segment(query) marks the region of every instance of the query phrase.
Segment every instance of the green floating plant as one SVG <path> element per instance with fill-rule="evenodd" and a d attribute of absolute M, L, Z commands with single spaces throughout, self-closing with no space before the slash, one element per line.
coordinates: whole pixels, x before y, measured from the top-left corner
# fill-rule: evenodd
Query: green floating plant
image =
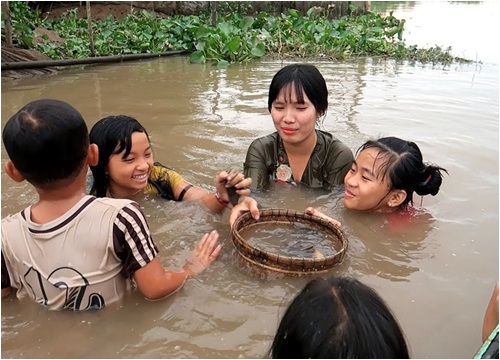
<path fill-rule="evenodd" d="M 211 63 L 223 69 L 233 63 L 240 63 L 267 56 L 273 57 L 346 59 L 355 56 L 372 56 L 432 63 L 473 62 L 466 59 L 455 57 L 451 54 L 451 48 L 436 47 L 424 49 L 406 45 L 403 39 L 405 20 L 396 19 L 393 15 L 383 16 L 373 12 L 357 15 L 344 16 L 338 19 L 331 19 L 330 8 L 312 7 L 304 16 L 294 9 L 289 9 L 287 13 L 276 16 L 261 12 L 254 16 L 244 16 L 228 9 L 227 15 L 218 17 L 216 27 L 212 26 L 209 17 L 204 14 L 197 16 L 177 16 L 162 18 L 147 10 L 133 11 L 123 19 L 115 20 L 110 16 L 104 21 L 92 21 L 93 39 L 96 56 L 161 52 L 171 50 L 191 52 L 190 61 L 194 63 Z M 19 47 L 38 50 L 54 59 L 91 57 L 87 20 L 78 18 L 76 9 L 68 11 L 58 18 L 50 20 L 42 19 L 40 13 L 30 9 L 27 2 L 10 1 L 14 42 Z M 34 27 L 41 27 L 56 32 L 64 41 L 51 43 L 46 36 L 35 37 Z M 4 24 L 2 20 L 2 36 L 4 36 Z"/>

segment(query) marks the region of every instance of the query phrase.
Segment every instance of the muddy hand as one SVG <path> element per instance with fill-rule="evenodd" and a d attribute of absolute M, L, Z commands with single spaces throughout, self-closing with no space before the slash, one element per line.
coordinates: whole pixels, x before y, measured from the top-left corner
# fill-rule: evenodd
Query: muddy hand
<path fill-rule="evenodd" d="M 240 196 L 246 196 L 250 194 L 250 189 L 248 189 L 252 182 L 252 178 L 245 178 L 243 174 L 239 170 L 233 169 L 228 172 L 228 175 L 225 186 L 229 189 L 229 188 L 233 187 L 236 193 Z"/>
<path fill-rule="evenodd" d="M 234 169 L 227 172 L 225 170 L 217 175 L 215 181 L 216 188 L 220 195 L 223 201 L 231 202 L 234 207 L 238 203 L 240 196 L 246 196 L 250 194 L 250 189 L 248 189 L 252 182 L 252 178 L 245 178 L 243 174 L 237 170 Z"/>
<path fill-rule="evenodd" d="M 214 262 L 218 255 L 223 245 L 217 243 L 219 236 L 218 232 L 214 230 L 209 234 L 204 235 L 194 251 L 193 255 L 190 260 L 188 260 L 184 266 L 184 269 L 190 273 L 190 275 L 195 275 L 201 272 L 210 266 Z"/>
<path fill-rule="evenodd" d="M 229 201 L 233 206 L 233 207 L 237 205 L 240 197 L 240 195 L 236 192 L 236 188 L 234 186 L 230 186 L 232 187 L 227 188 L 227 192 L 229 197 Z"/>

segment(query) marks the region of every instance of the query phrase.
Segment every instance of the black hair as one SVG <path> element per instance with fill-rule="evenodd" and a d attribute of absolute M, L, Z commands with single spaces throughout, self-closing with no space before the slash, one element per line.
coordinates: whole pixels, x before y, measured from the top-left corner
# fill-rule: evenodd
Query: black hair
<path fill-rule="evenodd" d="M 400 206 L 404 208 L 413 203 L 413 191 L 421 196 L 430 195 L 434 196 L 438 193 L 442 182 L 442 171 L 448 173 L 446 169 L 433 164 L 424 163 L 422 154 L 419 148 L 414 142 L 405 140 L 395 137 L 385 137 L 377 140 L 370 140 L 365 143 L 358 149 L 357 154 L 365 149 L 374 148 L 379 150 L 377 158 L 382 160 L 380 167 L 381 170 L 379 175 L 383 178 L 387 176 L 390 182 L 390 191 L 395 190 L 405 190 L 407 196 Z"/>
<path fill-rule="evenodd" d="M 106 171 L 111 155 L 120 153 L 125 151 L 122 158 L 126 158 L 130 153 L 132 145 L 131 137 L 134 132 L 138 132 L 145 133 L 149 140 L 149 135 L 143 126 L 135 119 L 129 116 L 123 115 L 115 115 L 106 117 L 98 121 L 92 128 L 90 132 L 90 142 L 97 144 L 99 151 L 99 160 L 97 166 L 90 166 L 93 177 L 93 184 L 90 193 L 98 197 L 102 197 L 106 196 L 109 184 Z"/>
<path fill-rule="evenodd" d="M 305 93 L 319 114 L 324 115 L 328 107 L 328 92 L 325 80 L 323 76 L 315 66 L 308 64 L 292 64 L 284 67 L 275 74 L 270 85 L 268 99 L 268 109 L 271 113 L 273 103 L 279 95 L 281 90 L 287 91 L 287 87 L 293 84 L 297 97 L 298 103 L 304 103 L 304 98 L 303 93 Z M 291 92 L 289 91 L 284 94 L 287 101 L 291 102 Z"/>
<path fill-rule="evenodd" d="M 270 358 L 328 358 L 332 359 L 353 358 L 409 358 L 409 352 L 404 335 L 396 319 L 387 305 L 375 290 L 353 278 L 343 277 L 332 277 L 327 279 L 319 278 L 311 280 L 289 305 L 279 325 L 269 352 Z"/>
<path fill-rule="evenodd" d="M 10 159 L 18 171 L 32 184 L 39 187 L 49 187 L 56 186 L 63 180 L 70 180 L 77 176 L 85 164 L 89 145 L 89 138 L 88 129 L 82 116 L 74 107 L 63 101 L 52 99 L 41 99 L 30 102 L 9 119 L 4 127 L 2 137 L 4 145 Z"/>

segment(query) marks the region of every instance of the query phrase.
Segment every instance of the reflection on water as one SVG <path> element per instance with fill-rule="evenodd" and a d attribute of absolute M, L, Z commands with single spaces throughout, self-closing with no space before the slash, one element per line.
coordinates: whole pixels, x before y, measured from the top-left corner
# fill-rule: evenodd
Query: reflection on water
<path fill-rule="evenodd" d="M 363 214 L 342 209 L 342 186 L 330 193 L 283 185 L 254 195 L 264 207 L 287 208 L 303 211 L 307 206 L 314 206 L 340 220 L 350 243 L 344 262 L 326 273 L 351 275 L 371 285 L 382 294 L 397 315 L 410 342 L 413 357 L 471 357 L 479 346 L 482 317 L 498 274 L 498 64 L 454 66 L 425 66 L 371 58 L 340 62 L 315 62 L 328 81 L 330 107 L 322 127 L 332 132 L 354 151 L 367 139 L 381 135 L 392 135 L 413 140 L 420 145 L 425 159 L 448 169 L 441 192 L 435 197 L 416 198 L 417 213 L 404 219 L 390 219 L 379 214 Z M 189 280 L 179 292 L 162 301 L 148 302 L 136 292 L 101 312 L 80 314 L 49 312 L 28 301 L 2 301 L 2 357 L 129 358 L 174 358 L 181 357 L 226 358 L 258 358 L 265 355 L 280 317 L 289 301 L 310 278 L 254 273 L 242 264 L 231 241 L 227 214 L 221 216 L 208 213 L 195 204 L 169 202 L 148 197 L 141 200 L 164 266 L 178 269 L 204 233 L 217 228 L 224 246 L 218 261 L 199 277 Z M 67 101 L 80 110 L 90 126 L 104 116 L 120 113 L 136 117 L 147 128 L 152 139 L 155 159 L 175 169 L 188 180 L 212 190 L 214 176 L 218 171 L 242 166 L 247 147 L 253 139 L 273 131 L 272 121 L 267 111 L 267 90 L 272 77 L 286 62 L 263 60 L 222 70 L 206 65 L 191 65 L 184 56 L 154 60 L 70 69 L 57 75 L 2 84 L 2 124 L 25 103 L 38 98 L 57 98 Z M 19 211 L 37 199 L 34 192 L 26 183 L 16 184 L 2 171 L 2 217 Z M 7 159 L 2 147 L 2 166 Z"/>
<path fill-rule="evenodd" d="M 500 4 L 496 1 L 414 1 L 380 2 L 372 2 L 372 11 L 388 14 L 391 10 L 396 18 L 405 19 L 405 25 L 404 40 L 407 45 L 416 45 L 422 48 L 428 48 L 438 46 L 442 48 L 452 47 L 452 55 L 486 63 L 498 63 L 500 59 L 499 47 L 494 45 L 496 36 L 498 32 L 498 20 L 500 16 Z"/>

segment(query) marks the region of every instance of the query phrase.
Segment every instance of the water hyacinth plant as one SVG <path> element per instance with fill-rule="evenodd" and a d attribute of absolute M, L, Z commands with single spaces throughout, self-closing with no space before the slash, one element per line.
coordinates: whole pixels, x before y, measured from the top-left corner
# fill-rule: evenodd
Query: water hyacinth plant
<path fill-rule="evenodd" d="M 287 13 L 276 16 L 261 12 L 254 16 L 246 16 L 233 12 L 228 15 L 218 17 L 216 27 L 212 26 L 209 17 L 205 14 L 164 18 L 146 10 L 132 11 L 123 19 L 115 20 L 110 16 L 104 21 L 92 21 L 94 47 L 96 56 L 161 52 L 172 50 L 188 52 L 192 63 L 212 63 L 224 68 L 232 63 L 239 63 L 266 56 L 283 58 L 290 57 L 308 58 L 321 57 L 332 59 L 344 59 L 354 56 L 373 56 L 415 61 L 448 64 L 455 61 L 466 62 L 471 61 L 451 56 L 451 49 L 438 47 L 426 49 L 406 45 L 403 38 L 405 20 L 396 19 L 393 15 L 382 16 L 374 12 L 345 16 L 338 19 L 331 19 L 330 8 L 312 7 L 304 16 L 294 9 L 288 9 Z M 76 9 L 67 11 L 62 17 L 50 20 L 41 18 L 40 14 L 30 9 L 27 2 L 9 2 L 11 10 L 14 43 L 19 47 L 36 49 L 54 59 L 83 58 L 91 56 L 86 19 L 78 18 Z M 36 37 L 35 26 L 56 32 L 64 40 L 60 42 L 51 42 L 46 35 Z M 2 20 L 2 36 L 4 36 L 4 24 Z"/>

